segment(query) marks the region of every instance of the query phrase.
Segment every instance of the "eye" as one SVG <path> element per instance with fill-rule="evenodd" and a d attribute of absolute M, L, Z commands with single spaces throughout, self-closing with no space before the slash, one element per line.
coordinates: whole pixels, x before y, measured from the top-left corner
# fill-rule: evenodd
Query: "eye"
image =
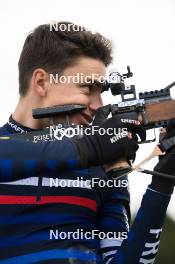
<path fill-rule="evenodd" d="M 91 92 L 93 88 L 93 84 L 85 84 L 80 87 L 82 88 L 84 92 L 89 93 Z"/>

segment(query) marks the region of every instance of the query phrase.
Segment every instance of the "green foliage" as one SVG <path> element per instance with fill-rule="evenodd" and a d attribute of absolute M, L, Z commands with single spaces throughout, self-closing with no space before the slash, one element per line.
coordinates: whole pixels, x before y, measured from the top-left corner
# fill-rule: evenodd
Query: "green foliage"
<path fill-rule="evenodd" d="M 160 242 L 158 254 L 156 259 L 155 264 L 175 264 L 175 222 L 174 222 L 168 217 L 167 216 L 165 223 L 162 234 L 161 235 L 161 242 Z"/>

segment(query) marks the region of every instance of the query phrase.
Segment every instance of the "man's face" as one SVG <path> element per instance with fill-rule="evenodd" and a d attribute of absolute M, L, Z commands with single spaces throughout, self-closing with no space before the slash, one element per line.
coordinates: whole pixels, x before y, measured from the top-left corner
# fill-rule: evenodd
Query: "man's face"
<path fill-rule="evenodd" d="M 53 82 L 52 78 L 52 84 L 49 76 L 47 97 L 45 97 L 44 106 L 45 107 L 59 105 L 77 104 L 84 105 L 88 108 L 75 114 L 70 114 L 70 122 L 76 124 L 81 124 L 87 126 L 91 123 L 94 116 L 96 110 L 103 105 L 102 102 L 101 93 L 102 85 L 99 81 L 105 78 L 106 68 L 104 64 L 100 61 L 92 58 L 86 57 L 82 57 L 77 60 L 76 65 L 66 68 L 65 71 L 60 75 L 62 76 L 57 83 Z M 57 119 L 55 118 L 54 122 L 62 120 L 59 118 Z"/>

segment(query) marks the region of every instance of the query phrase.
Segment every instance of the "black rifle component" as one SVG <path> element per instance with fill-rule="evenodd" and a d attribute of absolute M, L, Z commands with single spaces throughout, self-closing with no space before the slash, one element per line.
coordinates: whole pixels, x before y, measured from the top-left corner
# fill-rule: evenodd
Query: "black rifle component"
<path fill-rule="evenodd" d="M 33 109 L 32 114 L 33 118 L 37 119 L 44 118 L 53 117 L 59 115 L 64 115 L 68 113 L 69 114 L 75 113 L 87 108 L 83 105 L 64 105 L 62 106 L 57 106 L 42 108 Z"/>
<path fill-rule="evenodd" d="M 175 117 L 175 101 L 171 97 L 170 93 L 170 89 L 175 86 L 175 81 L 163 89 L 154 91 L 144 92 L 139 93 L 139 98 L 136 97 L 136 92 L 135 85 L 125 86 L 124 79 L 134 76 L 133 75 L 130 70 L 129 65 L 127 68 L 128 73 L 123 75 L 117 72 L 110 73 L 111 78 L 103 84 L 103 91 L 108 91 L 110 88 L 112 95 L 121 95 L 121 102 L 118 103 L 111 106 L 111 111 L 112 115 L 120 115 L 124 118 L 133 119 L 138 119 L 144 125 L 145 129 L 149 129 L 162 127 L 166 127 L 168 120 Z M 161 108 L 160 110 L 159 103 L 161 103 Z M 126 97 L 130 94 L 130 98 Z M 165 111 L 162 113 L 163 109 Z M 166 113 L 169 112 L 169 114 Z"/>

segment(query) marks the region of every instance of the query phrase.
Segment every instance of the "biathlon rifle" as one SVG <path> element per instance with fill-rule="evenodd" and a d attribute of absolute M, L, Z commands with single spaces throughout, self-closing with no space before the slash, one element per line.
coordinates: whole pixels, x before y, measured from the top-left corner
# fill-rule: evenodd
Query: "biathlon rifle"
<path fill-rule="evenodd" d="M 105 81 L 103 85 L 103 91 L 108 91 L 109 89 L 114 96 L 120 95 L 121 99 L 119 103 L 111 105 L 111 111 L 112 115 L 116 115 L 124 118 L 136 120 L 140 121 L 146 130 L 154 129 L 154 138 L 150 140 L 150 139 L 139 143 L 150 143 L 156 141 L 155 130 L 157 128 L 165 128 L 160 130 L 160 141 L 151 154 L 147 157 L 139 164 L 131 168 L 130 172 L 134 170 L 140 171 L 146 173 L 174 179 L 173 176 L 161 173 L 149 171 L 141 168 L 144 164 L 154 157 L 164 155 L 166 151 L 175 145 L 175 137 L 168 139 L 163 139 L 165 131 L 167 125 L 169 120 L 175 118 L 175 100 L 171 97 L 170 90 L 175 86 L 175 82 L 171 83 L 166 87 L 162 89 L 143 92 L 140 92 L 137 99 L 135 85 L 125 85 L 125 79 L 133 76 L 129 66 L 127 66 L 127 74 L 121 74 L 115 70 L 110 73 L 109 77 L 109 81 Z M 119 167 L 126 167 L 129 165 L 124 161 L 119 161 L 117 165 Z M 116 165 L 115 163 L 106 168 L 108 170 L 114 169 Z"/>

